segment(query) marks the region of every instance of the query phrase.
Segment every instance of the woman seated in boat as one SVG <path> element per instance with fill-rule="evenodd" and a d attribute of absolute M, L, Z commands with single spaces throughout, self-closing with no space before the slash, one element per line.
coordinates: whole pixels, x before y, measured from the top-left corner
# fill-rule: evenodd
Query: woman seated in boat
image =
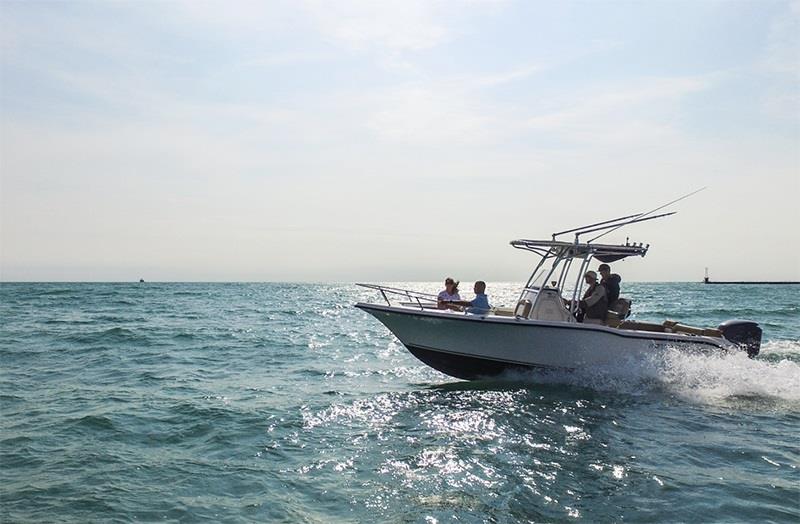
<path fill-rule="evenodd" d="M 593 271 L 588 271 L 584 276 L 587 289 L 580 303 L 581 312 L 583 313 L 583 323 L 605 324 L 608 310 L 608 301 L 605 287 L 597 281 L 597 273 Z"/>
<path fill-rule="evenodd" d="M 458 292 L 458 287 L 459 283 L 449 276 L 445 281 L 445 289 L 438 294 L 437 303 L 438 309 L 448 309 L 448 305 L 447 302 L 456 301 L 460 301 L 461 298 Z"/>
<path fill-rule="evenodd" d="M 485 294 L 486 286 L 485 282 L 481 281 L 476 281 L 474 285 L 475 298 L 470 301 L 461 301 L 461 300 L 449 302 L 448 305 L 465 307 L 467 313 L 472 314 L 484 315 L 490 312 L 491 308 L 488 300 L 488 296 Z"/>

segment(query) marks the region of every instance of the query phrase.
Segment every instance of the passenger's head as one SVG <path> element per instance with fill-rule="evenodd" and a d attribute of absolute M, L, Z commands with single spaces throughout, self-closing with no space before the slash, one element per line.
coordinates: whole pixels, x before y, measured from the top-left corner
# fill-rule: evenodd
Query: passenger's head
<path fill-rule="evenodd" d="M 611 273 L 611 269 L 609 265 L 604 263 L 604 264 L 599 265 L 598 270 L 600 274 L 603 278 L 607 278 L 610 274 Z"/>
<path fill-rule="evenodd" d="M 587 284 L 591 285 L 597 282 L 597 273 L 593 271 L 589 271 L 585 273 L 584 277 Z"/>
<path fill-rule="evenodd" d="M 486 283 L 483 281 L 476 281 L 474 285 L 474 292 L 477 294 L 481 294 L 485 293 L 486 287 Z"/>
<path fill-rule="evenodd" d="M 445 288 L 448 292 L 452 294 L 454 291 L 452 290 L 457 290 L 458 282 L 454 281 L 454 279 L 450 277 L 447 277 L 445 281 Z"/>

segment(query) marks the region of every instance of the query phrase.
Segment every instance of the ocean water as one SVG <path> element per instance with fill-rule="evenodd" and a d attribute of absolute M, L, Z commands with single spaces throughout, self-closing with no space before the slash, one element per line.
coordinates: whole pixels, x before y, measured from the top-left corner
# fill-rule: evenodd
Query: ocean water
<path fill-rule="evenodd" d="M 705 286 L 701 284 L 624 284 L 623 294 L 633 298 L 636 319 L 658 321 L 669 318 L 710 327 L 733 316 L 761 322 L 766 341 L 757 360 L 738 353 L 707 358 L 668 352 L 652 362 L 585 373 L 517 374 L 490 381 L 462 382 L 437 373 L 415 360 L 381 324 L 351 305 L 360 300 L 377 299 L 373 292 L 347 284 L 61 284 L 0 284 L 0 521 L 5 522 L 560 522 L 799 522 L 800 510 L 800 286 Z M 512 305 L 518 285 L 489 283 L 492 303 Z M 436 291 L 436 284 L 413 284 L 418 289 Z"/>

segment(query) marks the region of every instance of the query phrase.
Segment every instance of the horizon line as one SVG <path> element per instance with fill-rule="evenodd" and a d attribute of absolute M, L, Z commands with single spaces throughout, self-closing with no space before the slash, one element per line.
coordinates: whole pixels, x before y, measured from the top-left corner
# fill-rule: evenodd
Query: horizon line
<path fill-rule="evenodd" d="M 0 280 L 0 284 L 146 284 L 150 283 L 165 284 L 345 284 L 372 283 L 391 283 L 402 282 L 425 283 L 440 283 L 440 280 L 382 279 L 384 280 L 365 280 L 361 281 L 341 280 L 209 280 L 146 280 L 142 282 L 135 280 Z M 703 279 L 697 280 L 627 280 L 626 283 L 695 283 L 704 284 Z M 501 284 L 522 283 L 527 279 L 518 280 L 487 280 L 487 285 L 492 282 Z M 776 280 L 777 284 L 788 280 Z M 767 280 L 760 280 L 756 282 L 771 282 Z M 750 282 L 744 280 L 735 282 Z"/>

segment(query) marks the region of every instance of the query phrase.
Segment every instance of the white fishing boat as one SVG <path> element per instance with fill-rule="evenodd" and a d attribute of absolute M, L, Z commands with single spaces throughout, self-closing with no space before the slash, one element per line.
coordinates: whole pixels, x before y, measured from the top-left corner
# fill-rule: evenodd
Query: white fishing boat
<path fill-rule="evenodd" d="M 653 215 L 649 212 L 622 217 L 556 233 L 548 240 L 513 240 L 511 246 L 537 254 L 539 260 L 513 308 L 493 308 L 481 315 L 438 308 L 436 295 L 372 284 L 358 284 L 377 291 L 386 303 L 357 303 L 357 307 L 371 314 L 386 326 L 413 355 L 426 364 L 453 377 L 471 379 L 496 375 L 510 369 L 571 369 L 622 364 L 667 348 L 696 352 L 746 351 L 752 358 L 760 351 L 762 329 L 754 321 L 730 320 L 714 328 L 698 328 L 671 321 L 658 323 L 629 320 L 631 301 L 622 297 L 603 323 L 595 324 L 579 322 L 579 300 L 582 296 L 584 275 L 593 260 L 608 263 L 631 257 L 645 257 L 650 245 L 627 243 L 620 245 L 594 243 L 602 236 L 621 227 L 674 214 Z M 574 234 L 573 240 L 558 240 L 559 235 Z M 589 241 L 581 241 L 581 236 L 600 233 Z M 564 289 L 570 289 L 566 296 L 561 296 Z"/>

